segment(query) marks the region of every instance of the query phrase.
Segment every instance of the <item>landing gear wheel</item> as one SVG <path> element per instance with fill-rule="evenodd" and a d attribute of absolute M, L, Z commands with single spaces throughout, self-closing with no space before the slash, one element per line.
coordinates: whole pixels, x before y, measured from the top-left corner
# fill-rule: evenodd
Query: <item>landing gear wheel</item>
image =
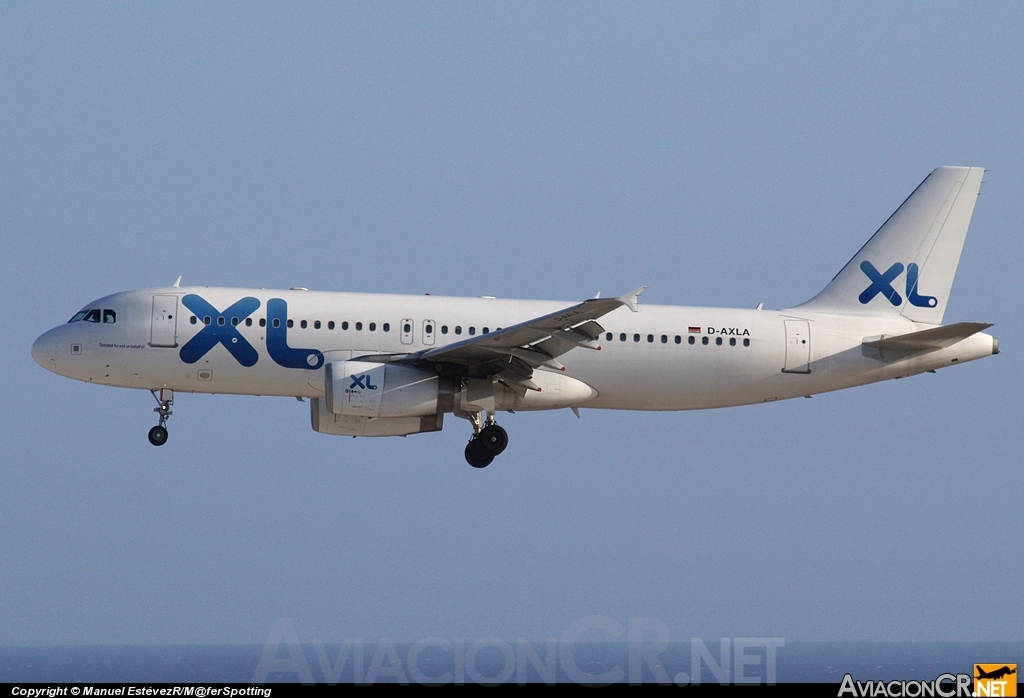
<path fill-rule="evenodd" d="M 485 450 L 493 456 L 499 455 L 504 451 L 508 444 L 508 434 L 503 428 L 496 424 L 490 424 L 482 429 L 476 440 L 480 441 Z"/>
<path fill-rule="evenodd" d="M 475 468 L 483 468 L 489 465 L 494 459 L 494 455 L 490 453 L 479 438 L 473 438 L 467 445 L 465 452 L 465 456 L 468 463 Z"/>
<path fill-rule="evenodd" d="M 155 446 L 160 446 L 167 442 L 168 436 L 167 430 L 162 426 L 155 426 L 149 431 L 148 438 L 151 444 Z"/>

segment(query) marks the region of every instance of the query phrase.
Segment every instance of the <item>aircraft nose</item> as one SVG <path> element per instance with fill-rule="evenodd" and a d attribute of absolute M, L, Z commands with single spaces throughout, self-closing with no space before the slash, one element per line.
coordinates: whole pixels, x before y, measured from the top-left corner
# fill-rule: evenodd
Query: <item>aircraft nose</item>
<path fill-rule="evenodd" d="M 35 340 L 32 346 L 31 351 L 32 357 L 39 365 L 48 370 L 55 371 L 55 338 L 52 330 L 45 333 Z"/>

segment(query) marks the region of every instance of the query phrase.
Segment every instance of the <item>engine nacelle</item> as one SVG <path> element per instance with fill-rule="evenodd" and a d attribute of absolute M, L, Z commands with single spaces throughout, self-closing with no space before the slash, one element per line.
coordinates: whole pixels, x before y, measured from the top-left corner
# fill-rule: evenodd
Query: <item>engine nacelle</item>
<path fill-rule="evenodd" d="M 311 399 L 311 419 L 313 430 L 322 433 L 351 436 L 397 436 L 441 430 L 443 424 L 443 413 L 453 409 L 454 389 L 449 382 L 431 373 L 396 364 L 353 361 L 333 361 L 324 366 L 325 398 Z"/>
<path fill-rule="evenodd" d="M 381 418 L 416 417 L 452 411 L 452 389 L 443 389 L 442 383 L 448 384 L 435 374 L 397 364 L 378 363 L 357 361 L 338 361 L 326 363 L 325 370 L 326 407 L 331 413 L 340 415 Z M 448 399 L 441 399 L 446 394 Z"/>
<path fill-rule="evenodd" d="M 399 417 L 385 418 L 334 414 L 327 407 L 327 401 L 323 398 L 313 398 L 310 402 L 311 422 L 313 430 L 322 433 L 336 435 L 369 437 L 400 436 L 441 430 L 443 425 L 443 413 L 439 413 L 417 417 Z"/>

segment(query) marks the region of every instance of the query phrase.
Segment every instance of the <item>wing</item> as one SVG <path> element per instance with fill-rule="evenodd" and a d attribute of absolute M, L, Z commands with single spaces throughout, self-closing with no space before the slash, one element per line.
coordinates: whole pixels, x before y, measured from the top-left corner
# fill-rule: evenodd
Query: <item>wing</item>
<path fill-rule="evenodd" d="M 471 374 L 496 376 L 500 381 L 522 394 L 527 390 L 541 390 L 531 379 L 534 369 L 542 367 L 557 370 L 566 370 L 556 358 L 576 348 L 600 350 L 596 340 L 604 329 L 596 320 L 624 305 L 637 312 L 638 297 L 647 287 L 643 287 L 617 298 L 594 298 L 556 312 L 490 333 L 444 346 L 389 360 L 408 362 L 430 362 L 436 364 L 456 364 L 467 368 Z"/>

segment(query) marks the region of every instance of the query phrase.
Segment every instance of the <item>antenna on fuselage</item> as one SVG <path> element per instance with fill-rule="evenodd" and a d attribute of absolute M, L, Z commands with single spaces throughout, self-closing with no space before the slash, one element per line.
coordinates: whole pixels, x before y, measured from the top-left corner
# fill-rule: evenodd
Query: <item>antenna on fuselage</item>
<path fill-rule="evenodd" d="M 182 281 L 182 277 L 180 274 L 177 280 L 171 286 L 175 288 L 180 287 L 181 279 Z"/>

